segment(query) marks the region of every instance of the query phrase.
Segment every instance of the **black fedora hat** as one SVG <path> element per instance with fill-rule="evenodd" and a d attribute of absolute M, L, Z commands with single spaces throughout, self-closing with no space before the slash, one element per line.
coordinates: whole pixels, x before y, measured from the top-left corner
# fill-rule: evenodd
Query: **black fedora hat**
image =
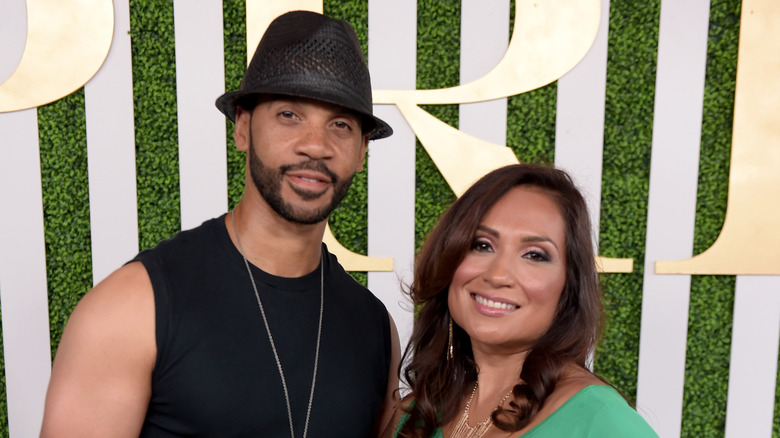
<path fill-rule="evenodd" d="M 331 18 L 311 11 L 292 11 L 279 16 L 271 23 L 263 36 L 245 73 L 239 89 L 222 95 L 216 100 L 216 107 L 231 120 L 235 122 L 236 108 L 246 97 L 261 94 L 272 94 L 308 98 L 335 104 L 354 111 L 363 116 L 364 131 L 369 132 L 370 140 L 389 137 L 393 131 L 389 125 L 373 115 L 372 92 L 369 73 L 357 36 L 348 22 Z"/>

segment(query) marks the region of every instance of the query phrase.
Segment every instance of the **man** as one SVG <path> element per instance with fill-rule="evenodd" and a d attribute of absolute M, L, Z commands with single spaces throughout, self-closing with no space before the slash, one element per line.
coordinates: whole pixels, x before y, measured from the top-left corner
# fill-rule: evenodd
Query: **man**
<path fill-rule="evenodd" d="M 216 106 L 235 123 L 234 137 L 238 149 L 247 152 L 246 190 L 235 210 L 178 235 L 141 254 L 93 288 L 76 307 L 63 334 L 54 363 L 45 409 L 42 436 L 84 437 L 179 436 L 363 437 L 377 434 L 391 414 L 400 353 L 395 327 L 382 303 L 347 274 L 321 242 L 329 213 L 344 197 L 354 174 L 362 169 L 368 140 L 390 136 L 392 128 L 372 114 L 370 78 L 354 30 L 345 22 L 310 12 L 296 11 L 282 15 L 270 25 L 246 71 L 240 89 L 220 96 Z"/>

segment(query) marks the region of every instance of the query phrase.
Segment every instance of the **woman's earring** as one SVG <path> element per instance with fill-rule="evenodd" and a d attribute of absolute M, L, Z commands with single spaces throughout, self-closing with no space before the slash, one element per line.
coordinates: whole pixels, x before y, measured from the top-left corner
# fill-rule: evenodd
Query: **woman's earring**
<path fill-rule="evenodd" d="M 452 360 L 453 358 L 453 322 L 451 317 L 449 318 L 448 337 L 447 358 L 447 360 Z"/>

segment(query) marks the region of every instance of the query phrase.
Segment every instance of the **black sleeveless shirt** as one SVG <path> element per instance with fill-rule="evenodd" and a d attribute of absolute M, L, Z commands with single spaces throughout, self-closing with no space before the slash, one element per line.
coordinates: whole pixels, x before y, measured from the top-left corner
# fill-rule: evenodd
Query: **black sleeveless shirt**
<path fill-rule="evenodd" d="M 223 215 L 192 230 L 184 231 L 137 256 L 148 272 L 154 289 L 156 320 L 157 359 L 152 378 L 152 394 L 141 437 L 199 436 L 206 437 L 290 437 L 289 422 L 281 380 L 254 292 L 242 258 L 228 236 Z M 323 244 L 325 287 L 321 342 L 315 390 L 308 430 L 308 437 L 368 437 L 385 398 L 391 353 L 389 320 L 386 308 L 376 297 L 350 277 Z M 251 265 L 287 383 L 296 437 L 302 437 L 312 379 L 320 301 L 320 269 L 297 279 L 271 276 Z"/>

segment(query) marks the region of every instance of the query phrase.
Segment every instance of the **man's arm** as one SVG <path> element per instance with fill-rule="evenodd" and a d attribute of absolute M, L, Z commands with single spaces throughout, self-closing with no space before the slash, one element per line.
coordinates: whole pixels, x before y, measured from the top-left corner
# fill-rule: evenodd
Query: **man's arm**
<path fill-rule="evenodd" d="M 120 268 L 86 294 L 74 310 L 65 328 L 54 362 L 46 399 L 41 437 L 138 437 L 144 420 L 151 393 L 151 377 L 156 358 L 155 315 L 153 291 L 147 272 L 140 262 L 134 262 Z"/>
<path fill-rule="evenodd" d="M 379 436 L 394 414 L 399 397 L 398 386 L 399 388 L 399 368 L 401 355 L 400 350 L 400 343 L 397 329 L 392 317 L 388 312 L 391 332 L 391 359 L 388 377 L 388 381 L 386 397 L 383 403 L 381 414 L 374 427 L 374 436 Z"/>

